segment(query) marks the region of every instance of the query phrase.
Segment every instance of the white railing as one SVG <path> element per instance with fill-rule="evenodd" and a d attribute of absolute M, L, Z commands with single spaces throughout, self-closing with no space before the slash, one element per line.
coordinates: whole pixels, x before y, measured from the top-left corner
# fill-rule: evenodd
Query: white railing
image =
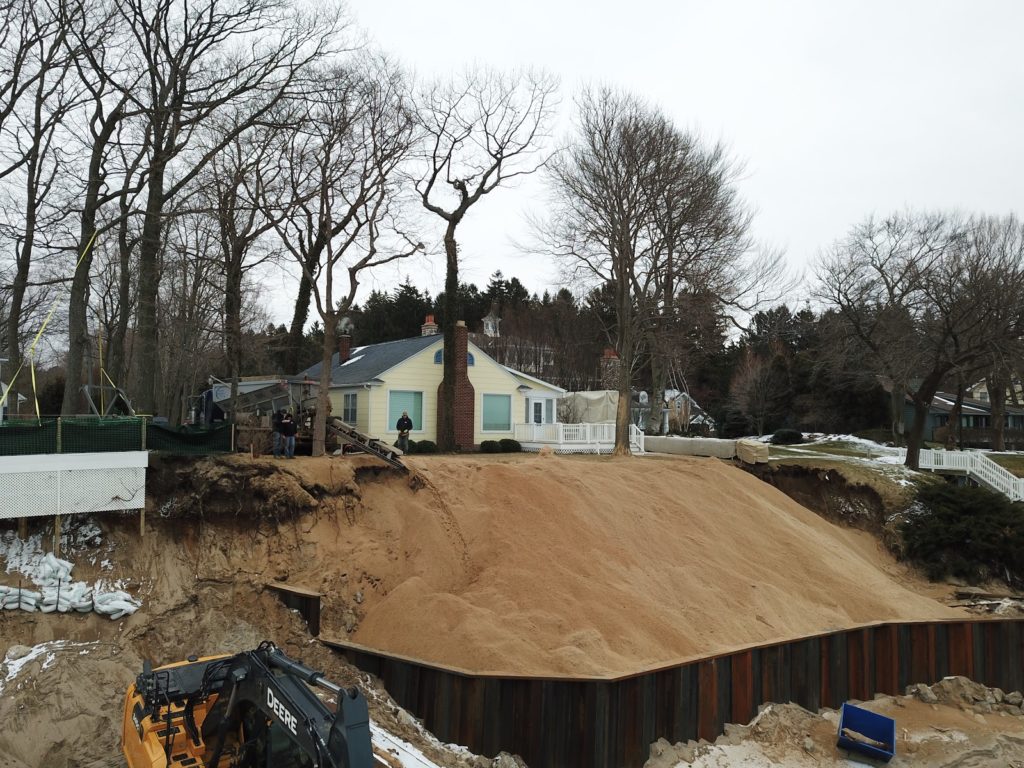
<path fill-rule="evenodd" d="M 514 435 L 517 442 L 529 444 L 533 443 L 560 446 L 583 446 L 606 447 L 614 445 L 615 439 L 615 423 L 576 423 L 572 424 L 556 423 L 554 424 L 514 424 Z M 632 424 L 629 431 L 630 444 L 634 452 L 644 453 L 644 433 Z"/>
<path fill-rule="evenodd" d="M 919 468 L 940 472 L 945 471 L 962 472 L 980 484 L 994 491 L 1001 493 L 1014 501 L 1024 500 L 1024 478 L 1019 478 L 980 452 L 970 451 L 950 451 L 921 449 L 919 459 Z M 906 450 L 901 448 L 900 455 L 905 458 Z"/>

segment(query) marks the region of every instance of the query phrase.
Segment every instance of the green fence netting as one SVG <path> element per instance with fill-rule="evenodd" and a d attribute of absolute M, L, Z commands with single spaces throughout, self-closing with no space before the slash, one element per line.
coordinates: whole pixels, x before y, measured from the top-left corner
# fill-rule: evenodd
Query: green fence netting
<path fill-rule="evenodd" d="M 141 417 L 70 417 L 63 418 L 8 420 L 0 422 L 0 456 L 66 453 L 113 452 L 151 450 L 177 454 L 198 455 L 227 452 L 232 450 L 232 426 L 228 424 L 210 429 L 174 428 L 146 423 Z"/>
<path fill-rule="evenodd" d="M 58 453 L 58 425 L 56 419 L 40 421 L 33 419 L 31 420 L 6 420 L 0 423 L 0 456 Z"/>
<path fill-rule="evenodd" d="M 147 428 L 147 449 L 177 454 L 200 455 L 232 451 L 232 428 L 230 424 L 208 429 L 196 430 L 186 428 L 176 429 L 150 424 Z"/>
<path fill-rule="evenodd" d="M 77 417 L 60 419 L 61 453 L 68 453 L 137 451 L 143 449 L 143 434 L 144 424 L 141 418 L 124 417 L 120 418 Z"/>

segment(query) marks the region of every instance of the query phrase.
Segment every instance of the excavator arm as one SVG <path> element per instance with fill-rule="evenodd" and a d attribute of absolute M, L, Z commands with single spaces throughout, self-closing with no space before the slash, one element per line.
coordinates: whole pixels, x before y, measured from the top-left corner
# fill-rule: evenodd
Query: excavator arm
<path fill-rule="evenodd" d="M 322 674 L 292 659 L 267 641 L 256 649 L 231 656 L 200 660 L 191 657 L 188 663 L 153 670 L 146 668 L 128 694 L 123 745 L 130 768 L 302 768 L 370 768 L 374 765 L 366 700 L 358 690 L 344 688 L 326 680 Z M 317 694 L 317 689 L 333 694 L 338 703 L 332 712 Z"/>

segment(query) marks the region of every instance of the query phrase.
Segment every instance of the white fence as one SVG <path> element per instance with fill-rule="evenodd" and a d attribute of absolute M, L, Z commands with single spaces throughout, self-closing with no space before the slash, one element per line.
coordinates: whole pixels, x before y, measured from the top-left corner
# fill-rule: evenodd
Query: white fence
<path fill-rule="evenodd" d="M 555 423 L 551 424 L 514 424 L 514 435 L 516 440 L 521 443 L 525 450 L 536 450 L 545 445 L 551 446 L 556 452 L 569 453 L 575 452 L 606 453 L 614 449 L 615 437 L 615 423 L 578 423 L 572 424 Z M 630 447 L 636 453 L 644 453 L 644 433 L 634 425 L 630 425 Z"/>
<path fill-rule="evenodd" d="M 921 449 L 918 468 L 941 472 L 950 472 L 963 473 L 980 484 L 992 490 L 1003 494 L 1014 501 L 1024 500 L 1024 478 L 1019 478 L 980 452 L 968 451 L 950 451 Z M 905 458 L 907 450 L 901 449 L 900 456 Z"/>
<path fill-rule="evenodd" d="M 144 451 L 125 452 L 33 455 L 0 457 L 0 519 L 109 511 L 140 510 L 144 508 L 146 473 L 148 453 Z"/>

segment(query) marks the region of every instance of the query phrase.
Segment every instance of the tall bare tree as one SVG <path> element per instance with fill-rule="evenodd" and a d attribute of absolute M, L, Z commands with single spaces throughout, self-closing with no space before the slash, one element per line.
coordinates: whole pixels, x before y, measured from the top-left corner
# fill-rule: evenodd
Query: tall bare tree
<path fill-rule="evenodd" d="M 137 400 L 144 411 L 153 411 L 157 402 L 159 253 L 168 204 L 183 192 L 216 154 L 265 115 L 290 92 L 302 70 L 325 55 L 337 39 L 340 15 L 332 8 L 315 15 L 301 14 L 282 0 L 206 0 L 193 4 L 181 4 L 171 0 L 125 0 L 115 6 L 134 43 L 125 53 L 144 74 L 141 87 L 114 75 L 111 82 L 145 118 L 145 130 L 149 153 L 142 172 L 147 180 L 138 250 L 138 361 L 141 372 Z M 190 152 L 187 163 L 174 164 L 187 150 L 194 150 L 198 129 L 226 109 L 246 118 L 234 120 L 234 130 L 222 135 L 220 144 Z"/>
<path fill-rule="evenodd" d="M 454 350 L 455 325 L 459 318 L 459 250 L 456 231 L 470 209 L 484 197 L 515 178 L 536 172 L 546 161 L 542 146 L 551 116 L 557 83 L 542 73 L 528 71 L 503 74 L 490 70 L 471 70 L 454 79 L 430 85 L 421 95 L 418 110 L 423 142 L 423 170 L 417 175 L 416 188 L 424 208 L 444 221 L 443 243 L 446 261 L 446 272 L 442 326 L 445 350 Z M 446 451 L 455 449 L 455 356 L 447 353 L 443 360 L 443 379 L 438 414 L 438 446 Z"/>
<path fill-rule="evenodd" d="M 285 247 L 307 279 L 317 311 L 324 327 L 319 391 L 313 433 L 313 455 L 322 455 L 325 449 L 326 425 L 338 321 L 351 307 L 364 272 L 412 255 L 423 247 L 407 236 L 399 223 L 399 171 L 412 146 L 414 121 L 402 74 L 386 63 L 360 70 L 337 68 L 324 72 L 318 86 L 305 96 L 306 111 L 296 119 L 281 152 L 286 168 L 279 185 L 265 189 L 265 209 Z M 347 274 L 339 280 L 341 269 Z"/>

